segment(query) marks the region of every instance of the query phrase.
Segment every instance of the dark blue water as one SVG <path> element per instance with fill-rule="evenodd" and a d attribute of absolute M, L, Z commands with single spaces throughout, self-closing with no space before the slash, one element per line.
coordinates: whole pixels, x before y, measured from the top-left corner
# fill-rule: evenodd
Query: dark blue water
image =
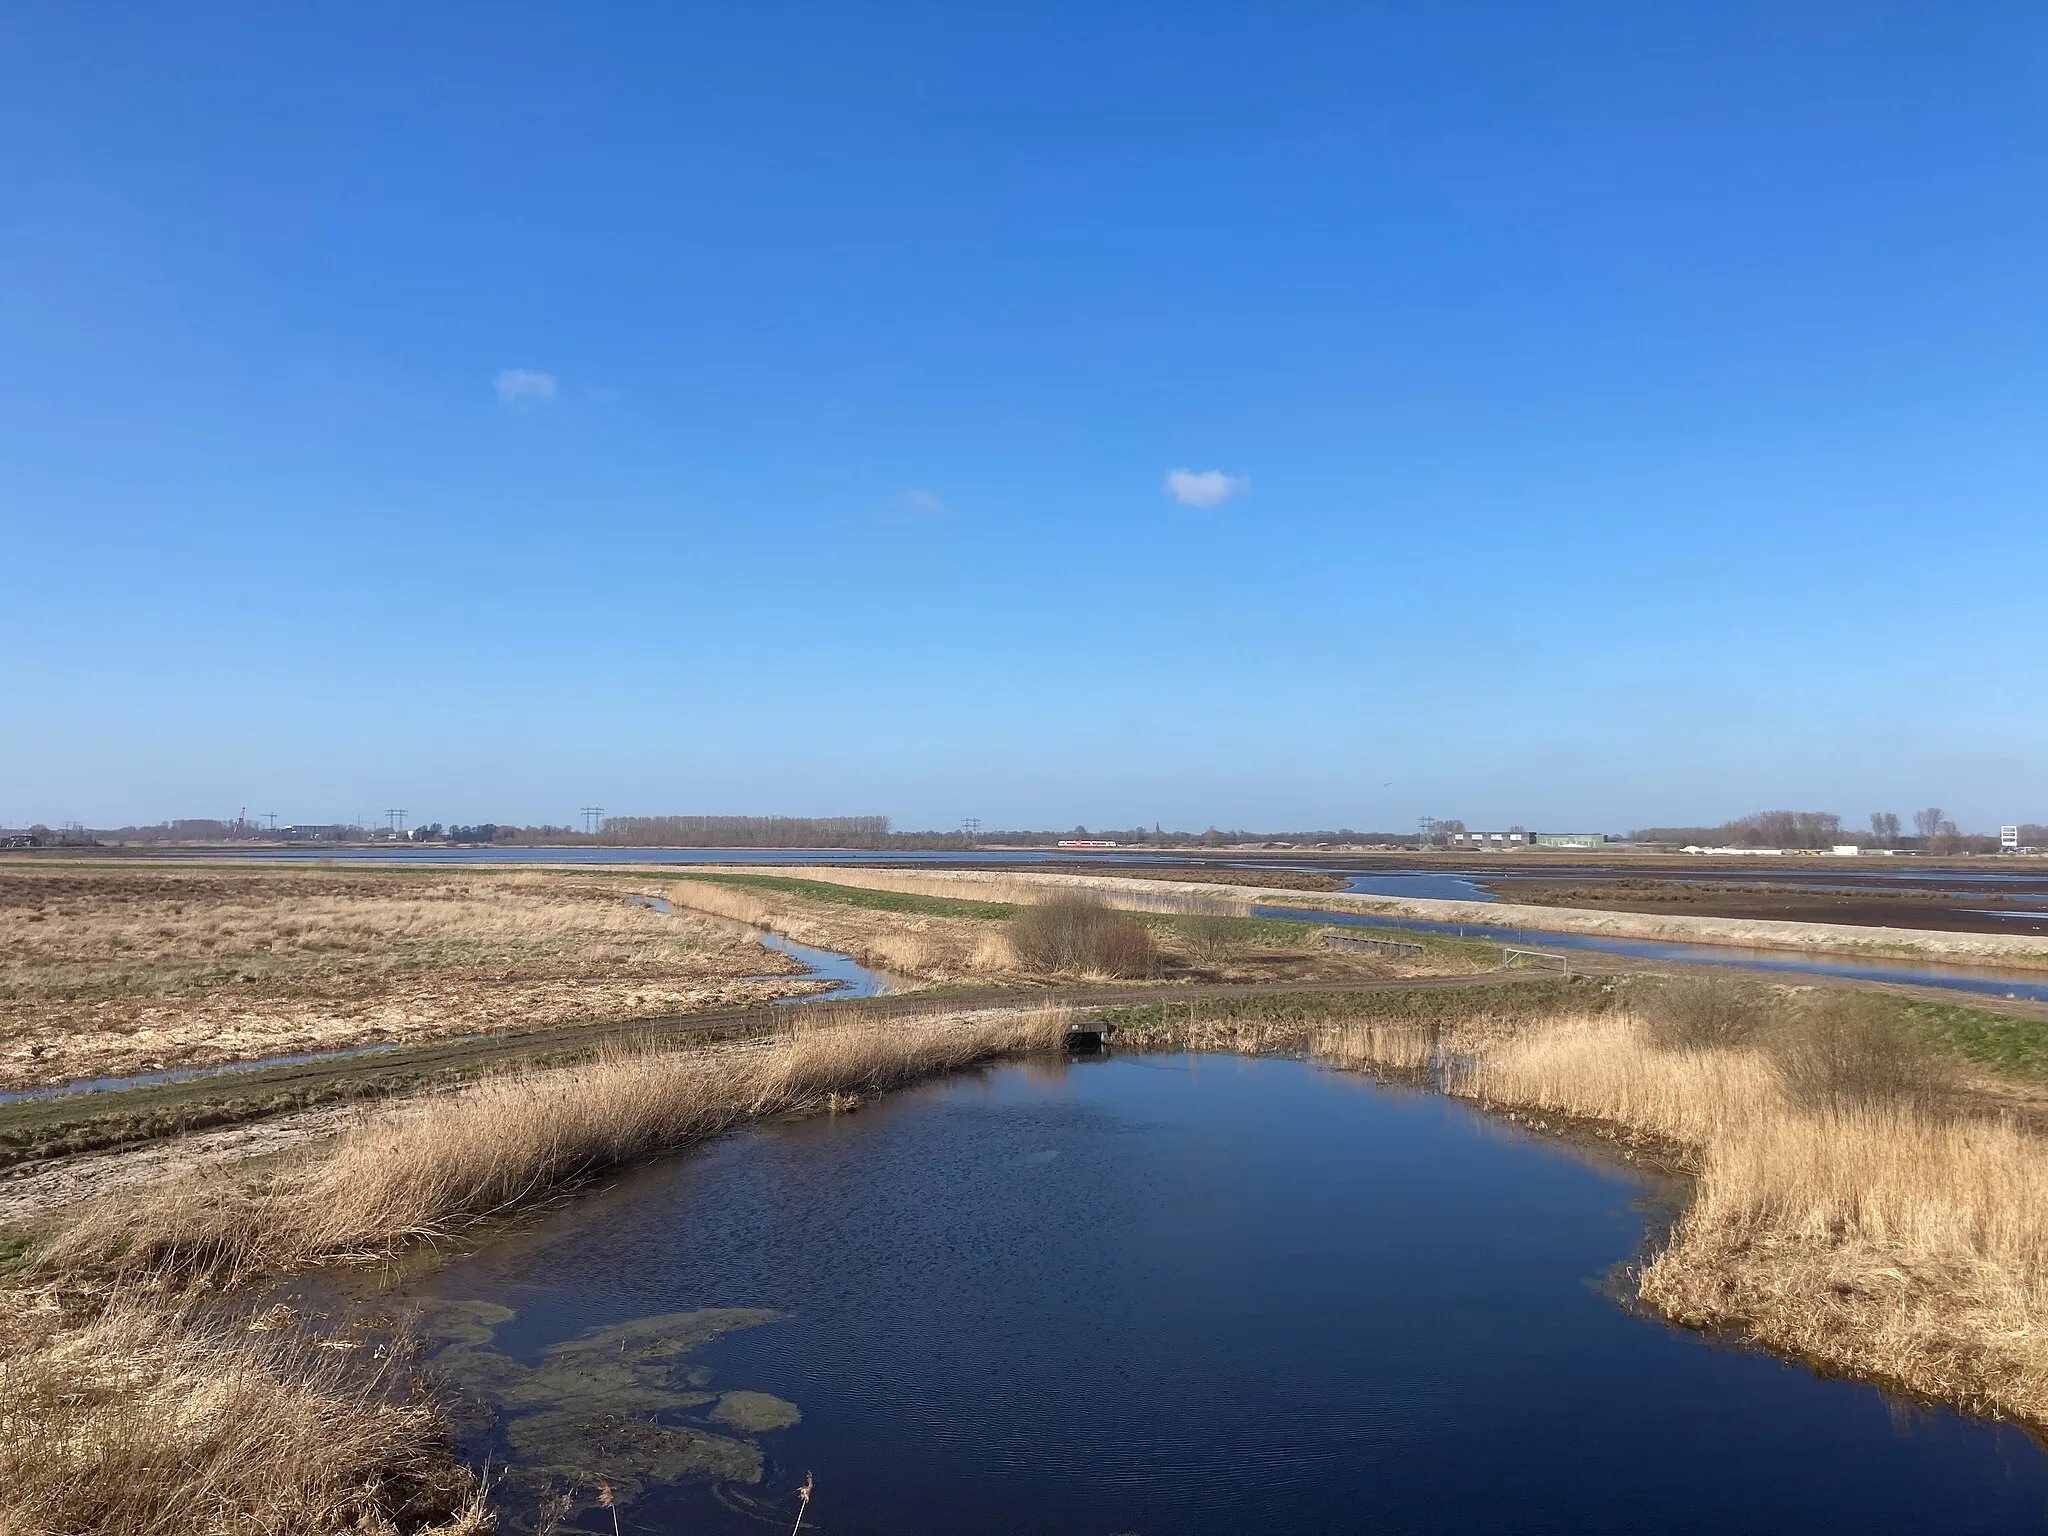
<path fill-rule="evenodd" d="M 497 1303 L 494 1370 L 478 1371 L 471 1334 L 469 1380 L 507 1379 L 553 1357 L 618 1372 L 640 1357 L 599 1329 L 704 1308 L 770 1308 L 682 1361 L 641 1368 L 708 1401 L 641 1413 L 636 1434 L 681 1434 L 760 1457 L 753 1474 L 638 1481 L 625 1531 L 787 1531 L 805 1473 L 816 1476 L 815 1528 L 824 1533 L 1116 1532 L 1997 1532 L 2041 1530 L 2048 1507 L 2048 1454 L 2021 1432 L 1898 1404 L 1869 1389 L 1667 1327 L 1624 1306 L 1613 1276 L 1668 1214 L 1676 1188 L 1489 1121 L 1460 1103 L 1284 1060 L 1153 1057 L 994 1071 L 925 1088 L 844 1116 L 765 1126 L 641 1174 L 435 1276 L 425 1296 Z M 562 1416 L 603 1406 L 541 1402 L 536 1376 L 470 1444 L 479 1453 L 548 1437 L 597 1457 L 627 1421 L 615 1416 L 566 1441 Z M 801 1423 L 739 1436 L 706 1417 L 713 1393 L 769 1394 Z M 515 1525 L 530 1489 L 515 1455 L 504 1490 Z M 579 1529 L 610 1531 L 608 1511 L 579 1514 Z"/>
<path fill-rule="evenodd" d="M 1620 955 L 1666 962 L 1892 982 L 2003 998 L 2048 1001 L 2048 978 L 2041 973 L 1884 960 L 1865 961 L 1827 956 L 1806 956 L 1734 946 L 1655 941 L 1484 924 L 1364 915 L 1320 909 L 1253 905 L 1253 916 L 1311 920 L 1346 926 L 1393 929 L 1488 939 L 1505 944 Z"/>

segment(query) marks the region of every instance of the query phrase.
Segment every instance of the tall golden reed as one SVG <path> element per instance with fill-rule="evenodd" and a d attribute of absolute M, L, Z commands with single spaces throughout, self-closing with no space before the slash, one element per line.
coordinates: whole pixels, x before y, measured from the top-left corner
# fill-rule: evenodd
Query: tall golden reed
<path fill-rule="evenodd" d="M 169 1310 L 116 1303 L 84 1323 L 67 1327 L 53 1309 L 17 1311 L 0 1323 L 0 1531 L 9 1536 L 329 1536 L 395 1536 L 398 1531 L 474 1536 L 491 1528 L 481 1480 L 453 1457 L 443 1415 L 414 1391 L 404 1358 L 329 1350 L 292 1331 L 261 1335 L 226 1323 L 201 1327 Z"/>
<path fill-rule="evenodd" d="M 1625 1011 L 1565 1019 L 1489 1039 L 1471 1036 L 1436 1044 L 1448 1091 L 1489 1104 L 1623 1127 L 1657 1139 L 1697 1174 L 1696 1199 L 1641 1279 L 1642 1297 L 1675 1318 L 1697 1326 L 1738 1328 L 1775 1347 L 1880 1382 L 1982 1411 L 2048 1425 L 2048 1140 L 2009 1118 L 1937 1095 L 1847 1101 L 1799 1092 L 1797 1037 L 1702 1049 L 1657 1043 L 1657 1032 Z M 1396 1029 L 1384 1043 L 1340 1036 L 1328 1054 L 1368 1064 L 1381 1051 L 1396 1065 L 1412 1066 L 1422 1046 Z"/>
<path fill-rule="evenodd" d="M 1061 1011 L 1008 1007 L 913 1020 L 815 1022 L 793 1014 L 789 1028 L 773 1039 L 696 1052 L 614 1051 L 583 1064 L 487 1080 L 449 1096 L 407 1103 L 372 1114 L 334 1147 L 258 1187 L 240 1180 L 180 1181 L 91 1203 L 37 1249 L 31 1273 L 162 1285 L 233 1284 L 249 1275 L 375 1258 L 553 1195 L 592 1177 L 723 1131 L 747 1118 L 818 1105 L 831 1093 L 864 1095 L 1005 1054 L 1055 1046 L 1066 1025 Z"/>

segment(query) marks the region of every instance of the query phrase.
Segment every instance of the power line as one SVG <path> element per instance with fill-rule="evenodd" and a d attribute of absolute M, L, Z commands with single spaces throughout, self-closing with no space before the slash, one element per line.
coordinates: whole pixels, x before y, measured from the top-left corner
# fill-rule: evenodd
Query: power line
<path fill-rule="evenodd" d="M 601 828 L 605 815 L 605 809 L 600 806 L 586 806 L 581 808 L 581 814 L 584 820 L 584 829 L 587 835 L 595 835 Z"/>
<path fill-rule="evenodd" d="M 385 813 L 390 828 L 395 832 L 402 833 L 408 813 L 404 808 L 386 809 Z"/>

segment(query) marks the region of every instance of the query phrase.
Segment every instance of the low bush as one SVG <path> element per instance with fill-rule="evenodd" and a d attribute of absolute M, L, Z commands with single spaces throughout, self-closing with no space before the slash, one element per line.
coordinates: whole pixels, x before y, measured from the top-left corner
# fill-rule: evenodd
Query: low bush
<path fill-rule="evenodd" d="M 1129 978 L 1152 976 L 1158 965 L 1158 949 L 1150 932 L 1135 918 L 1109 908 L 1095 897 L 1077 893 L 1058 895 L 1045 902 L 1021 909 L 1011 921 L 1010 937 L 1013 949 L 1023 966 L 1043 974 L 1087 974 Z"/>
<path fill-rule="evenodd" d="M 1734 977 L 1690 976 L 1663 979 L 1642 989 L 1634 1000 L 1636 1012 L 1654 1045 L 1671 1050 L 1728 1049 L 1752 1044 L 1764 1031 L 1772 1016 L 1770 995 L 1753 982 Z"/>
<path fill-rule="evenodd" d="M 1854 992 L 1824 992 L 1812 997 L 1771 1030 L 1767 1042 L 1772 1061 L 1790 1099 L 1813 1108 L 1895 1107 L 1937 1111 L 1952 1102 L 1958 1085 L 1955 1061 L 1909 1021 L 1877 1000 Z"/>
<path fill-rule="evenodd" d="M 1198 913 L 1179 918 L 1176 927 L 1193 956 L 1213 963 L 1226 957 L 1237 947 L 1246 924 L 1244 920 L 1224 915 Z"/>

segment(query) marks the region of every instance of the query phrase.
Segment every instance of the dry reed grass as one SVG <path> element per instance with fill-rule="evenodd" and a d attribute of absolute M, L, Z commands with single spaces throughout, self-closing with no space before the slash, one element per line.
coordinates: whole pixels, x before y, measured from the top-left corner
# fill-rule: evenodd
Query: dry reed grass
<path fill-rule="evenodd" d="M 1759 1029 L 1724 1029 L 1743 1044 L 1673 1046 L 1659 1028 L 1624 1011 L 1564 1020 L 1488 1042 L 1465 1041 L 1445 1086 L 1485 1104 L 1622 1127 L 1667 1147 L 1698 1174 L 1696 1199 L 1640 1281 L 1644 1299 L 1691 1325 L 1740 1328 L 1771 1346 L 1854 1374 L 1979 1411 L 2048 1424 L 2048 1141 L 2017 1125 L 1959 1101 L 1940 1058 L 1851 995 L 1787 1010 Z"/>
<path fill-rule="evenodd" d="M 416 1392 L 403 1356 L 322 1348 L 297 1332 L 261 1333 L 224 1324 L 203 1328 L 173 1313 L 122 1302 L 75 1322 L 50 1305 L 14 1312 L 0 1326 L 0 1531 L 10 1536 L 182 1536 L 389 1536 L 430 1531 L 459 1536 L 490 1529 L 480 1480 L 454 1460 L 442 1415 Z"/>
<path fill-rule="evenodd" d="M 1966 1408 L 2048 1424 L 2048 1152 L 2039 1136 L 2009 1124 L 1889 1103 L 1815 1109 L 1794 1103 L 1757 1110 L 1706 1145 L 1697 1198 L 1666 1248 L 1643 1274 L 1642 1295 L 1674 1316 L 1704 1326 L 1740 1326 L 1772 1346 Z"/>
<path fill-rule="evenodd" d="M 858 963 L 907 983 L 943 983 L 1011 977 L 1020 974 L 1019 962 L 997 925 L 983 920 L 856 908 L 780 892 L 694 879 L 677 882 L 665 892 L 674 906 L 737 921 L 803 943 L 848 954 Z"/>
<path fill-rule="evenodd" d="M 1793 997 L 1729 981 L 1641 987 L 1611 1007 L 1560 1011 L 1567 988 L 1502 1006 L 1473 998 L 1410 999 L 1413 1011 L 1256 1009 L 1145 1009 L 1121 1039 L 1158 1048 L 1303 1052 L 1336 1066 L 1426 1079 L 1485 1108 L 1646 1148 L 1696 1175 L 1696 1199 L 1639 1281 L 1644 1300 L 1691 1326 L 1736 1329 L 1795 1357 L 1938 1400 L 2048 1428 L 2048 1140 L 1962 1092 L 1945 1057 L 1863 993 Z"/>
<path fill-rule="evenodd" d="M 223 1179 L 181 1181 L 90 1202 L 34 1251 L 31 1275 L 171 1288 L 236 1284 L 256 1274 L 285 1272 L 323 1263 L 373 1260 L 547 1198 L 591 1178 L 769 1113 L 821 1107 L 829 1094 L 864 1096 L 925 1076 L 1014 1052 L 1055 1047 L 1065 1026 L 1064 1013 L 1010 1008 L 911 1021 L 815 1023 L 797 1018 L 774 1039 L 693 1052 L 615 1052 L 580 1065 L 488 1080 L 447 1097 L 397 1106 L 373 1114 L 330 1149 L 262 1184 Z"/>
<path fill-rule="evenodd" d="M 670 1012 L 763 999 L 789 988 L 747 979 L 772 970 L 799 970 L 721 926 L 630 905 L 621 882 L 559 872 L 279 869 L 138 864 L 0 866 L 0 1088 L 445 1034 Z"/>

